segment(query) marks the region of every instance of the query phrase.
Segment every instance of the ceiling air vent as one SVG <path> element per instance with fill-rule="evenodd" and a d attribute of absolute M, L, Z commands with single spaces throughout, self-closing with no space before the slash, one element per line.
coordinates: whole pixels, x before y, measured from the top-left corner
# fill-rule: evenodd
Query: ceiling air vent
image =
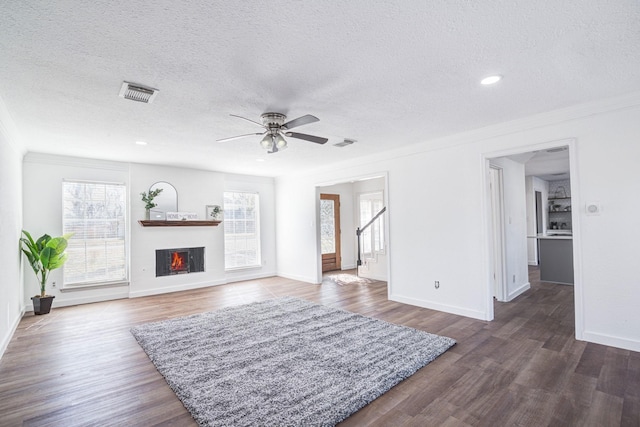
<path fill-rule="evenodd" d="M 357 141 L 356 140 L 348 139 L 345 138 L 344 141 L 337 143 L 333 144 L 334 146 L 339 147 L 344 147 L 352 144 Z"/>
<path fill-rule="evenodd" d="M 124 82 L 120 90 L 119 96 L 127 99 L 139 102 L 147 103 L 151 103 L 157 94 L 158 90 L 138 84 L 128 82 Z"/>

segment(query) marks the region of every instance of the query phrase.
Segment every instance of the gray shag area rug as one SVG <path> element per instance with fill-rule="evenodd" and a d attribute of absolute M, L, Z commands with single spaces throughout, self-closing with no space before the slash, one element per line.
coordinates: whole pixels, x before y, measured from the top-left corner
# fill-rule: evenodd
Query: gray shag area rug
<path fill-rule="evenodd" d="M 452 339 L 290 297 L 284 297 L 133 327 L 131 332 L 195 420 L 202 426 L 332 426 L 354 413 L 433 360 L 456 343 Z"/>

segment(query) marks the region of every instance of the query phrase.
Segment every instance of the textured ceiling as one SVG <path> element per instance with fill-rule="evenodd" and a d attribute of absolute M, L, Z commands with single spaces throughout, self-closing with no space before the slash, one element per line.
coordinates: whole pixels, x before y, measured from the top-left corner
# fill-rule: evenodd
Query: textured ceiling
<path fill-rule="evenodd" d="M 544 112 L 640 90 L 640 2 L 635 0 L 445 1 L 295 1 L 279 0 L 236 2 L 196 1 L 20 1 L 4 2 L 0 16 L 0 95 L 15 122 L 20 142 L 31 151 L 117 160 L 164 164 L 260 175 L 275 176 Z M 325 146 L 289 138 L 289 149 L 269 156 L 259 145 L 260 136 L 221 143 L 214 140 L 261 130 L 252 124 L 228 115 L 237 114 L 257 121 L 264 111 L 284 112 L 291 119 L 306 114 L 316 115 L 321 121 L 295 130 L 330 138 Z M 136 103 L 117 97 L 123 80 L 149 85 L 161 90 L 152 104 Z M 496 73 L 505 75 L 503 81 L 489 88 L 479 85 L 480 78 Z M 341 149 L 332 145 L 348 137 L 358 142 Z M 134 145 L 136 139 L 148 142 L 147 146 Z"/>

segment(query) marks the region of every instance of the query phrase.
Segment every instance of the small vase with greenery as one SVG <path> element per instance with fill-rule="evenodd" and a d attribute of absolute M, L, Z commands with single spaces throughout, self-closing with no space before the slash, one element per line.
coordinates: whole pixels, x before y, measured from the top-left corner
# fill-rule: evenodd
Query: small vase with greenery
<path fill-rule="evenodd" d="M 220 217 L 223 212 L 223 209 L 218 205 L 214 205 L 210 213 L 211 219 L 216 220 L 220 220 Z"/>
<path fill-rule="evenodd" d="M 49 312 L 51 305 L 51 300 L 55 297 L 46 295 L 46 286 L 51 270 L 59 268 L 67 261 L 67 254 L 65 251 L 72 233 L 66 234 L 60 237 L 52 237 L 46 234 L 34 241 L 29 232 L 22 230 L 23 237 L 20 238 L 21 250 L 26 256 L 36 276 L 40 283 L 40 295 L 32 298 L 34 302 L 34 310 L 36 314 L 45 314 Z M 48 307 L 43 309 L 41 313 L 40 307 L 43 299 L 48 299 Z"/>
<path fill-rule="evenodd" d="M 150 219 L 150 210 L 158 205 L 154 203 L 154 199 L 164 190 L 162 188 L 158 188 L 154 190 L 150 189 L 148 193 L 144 192 L 140 193 L 143 202 L 145 202 L 145 207 L 146 211 L 145 215 L 145 219 L 148 220 Z"/>

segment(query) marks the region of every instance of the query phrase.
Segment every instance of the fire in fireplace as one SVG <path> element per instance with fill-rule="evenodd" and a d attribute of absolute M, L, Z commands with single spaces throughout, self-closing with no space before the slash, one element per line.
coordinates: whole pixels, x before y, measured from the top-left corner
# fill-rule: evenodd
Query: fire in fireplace
<path fill-rule="evenodd" d="M 204 247 L 195 247 L 197 248 L 162 249 L 156 250 L 156 277 L 180 274 L 185 274 L 205 271 L 204 266 Z"/>
<path fill-rule="evenodd" d="M 188 266 L 189 268 L 188 259 L 188 252 L 182 251 L 176 251 L 172 253 L 171 257 L 170 270 L 176 273 L 188 273 L 189 271 Z"/>

